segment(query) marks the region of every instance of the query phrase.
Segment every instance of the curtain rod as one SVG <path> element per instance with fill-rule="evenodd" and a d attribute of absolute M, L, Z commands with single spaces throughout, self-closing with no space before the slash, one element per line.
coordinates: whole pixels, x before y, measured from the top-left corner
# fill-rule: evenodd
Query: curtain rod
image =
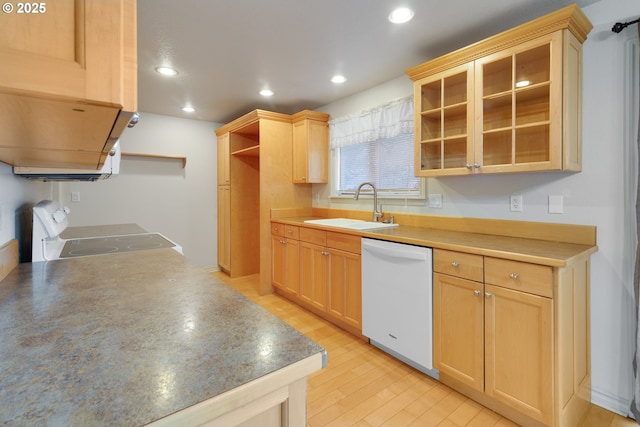
<path fill-rule="evenodd" d="M 612 26 L 612 31 L 616 33 L 619 33 L 624 29 L 632 24 L 640 22 L 640 18 L 638 18 L 638 19 L 624 23 L 620 23 L 620 22 L 615 23 L 613 27 Z"/>

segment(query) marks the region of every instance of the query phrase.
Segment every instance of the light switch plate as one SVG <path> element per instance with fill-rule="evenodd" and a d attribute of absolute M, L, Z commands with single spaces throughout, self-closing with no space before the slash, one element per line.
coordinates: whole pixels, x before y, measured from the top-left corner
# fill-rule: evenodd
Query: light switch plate
<path fill-rule="evenodd" d="M 429 197 L 429 207 L 436 208 L 442 208 L 442 194 L 430 194 Z"/>
<path fill-rule="evenodd" d="M 554 214 L 562 214 L 563 212 L 563 196 L 561 195 L 549 195 L 548 202 L 548 212 Z"/>

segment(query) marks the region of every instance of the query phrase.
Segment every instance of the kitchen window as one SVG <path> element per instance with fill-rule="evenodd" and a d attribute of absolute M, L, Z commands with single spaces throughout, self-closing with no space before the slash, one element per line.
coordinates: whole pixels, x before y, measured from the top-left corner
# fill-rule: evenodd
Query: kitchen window
<path fill-rule="evenodd" d="M 414 148 L 413 131 L 413 97 L 408 97 L 350 116 L 329 121 L 332 157 L 334 167 L 333 196 L 353 196 L 358 185 L 363 182 L 372 182 L 377 188 L 379 197 L 396 198 L 424 198 L 424 190 L 423 179 L 414 176 L 413 163 Z"/>

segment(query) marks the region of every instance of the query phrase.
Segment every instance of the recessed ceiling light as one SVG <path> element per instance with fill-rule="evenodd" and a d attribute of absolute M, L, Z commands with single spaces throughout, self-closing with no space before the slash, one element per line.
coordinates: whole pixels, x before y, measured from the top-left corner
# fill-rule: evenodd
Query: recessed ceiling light
<path fill-rule="evenodd" d="M 346 82 L 347 78 L 341 75 L 336 75 L 331 78 L 331 82 L 334 83 L 338 84 Z"/>
<path fill-rule="evenodd" d="M 391 13 L 388 17 L 389 21 L 393 23 L 398 23 L 398 24 L 407 22 L 413 18 L 414 14 L 413 10 L 406 8 L 398 8 L 391 12 Z"/>
<path fill-rule="evenodd" d="M 260 94 L 261 95 L 265 97 L 269 97 L 274 95 L 274 92 L 268 89 L 264 89 L 259 92 Z"/>
<path fill-rule="evenodd" d="M 196 110 L 193 107 L 189 106 L 184 106 L 182 109 L 182 111 L 189 113 L 193 112 Z"/>
<path fill-rule="evenodd" d="M 174 76 L 178 74 L 178 71 L 172 68 L 163 66 L 160 66 L 155 68 L 156 72 L 163 75 L 168 76 Z"/>

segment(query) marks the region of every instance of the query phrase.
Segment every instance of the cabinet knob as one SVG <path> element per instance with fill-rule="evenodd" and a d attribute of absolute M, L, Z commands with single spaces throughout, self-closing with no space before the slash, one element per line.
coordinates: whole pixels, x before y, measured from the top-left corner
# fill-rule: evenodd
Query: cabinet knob
<path fill-rule="evenodd" d="M 478 163 L 475 163 L 474 166 L 476 169 L 480 169 L 481 167 L 482 166 Z"/>
<path fill-rule="evenodd" d="M 472 165 L 470 164 L 466 164 L 466 168 L 470 170 L 472 169 Z"/>
<path fill-rule="evenodd" d="M 511 273 L 510 276 L 510 278 L 514 279 L 514 280 L 518 278 L 519 276 L 519 274 L 517 273 Z"/>
<path fill-rule="evenodd" d="M 494 295 L 493 294 L 489 292 L 485 292 L 485 296 L 486 298 L 490 298 Z"/>
<path fill-rule="evenodd" d="M 474 290 L 474 295 L 476 296 L 480 296 L 482 292 L 479 290 Z"/>
<path fill-rule="evenodd" d="M 292 230 L 288 230 L 288 234 L 291 235 L 292 235 Z"/>
<path fill-rule="evenodd" d="M 274 230 L 277 231 L 280 229 L 276 226 L 275 228 L 274 226 Z"/>
<path fill-rule="evenodd" d="M 286 241 L 285 240 L 281 240 L 280 243 L 282 244 L 286 244 Z"/>
<path fill-rule="evenodd" d="M 329 255 L 329 253 L 325 251 L 323 251 L 322 250 L 321 255 L 325 256 Z"/>
<path fill-rule="evenodd" d="M 459 263 L 455 261 L 450 264 L 455 268 L 459 267 Z"/>

